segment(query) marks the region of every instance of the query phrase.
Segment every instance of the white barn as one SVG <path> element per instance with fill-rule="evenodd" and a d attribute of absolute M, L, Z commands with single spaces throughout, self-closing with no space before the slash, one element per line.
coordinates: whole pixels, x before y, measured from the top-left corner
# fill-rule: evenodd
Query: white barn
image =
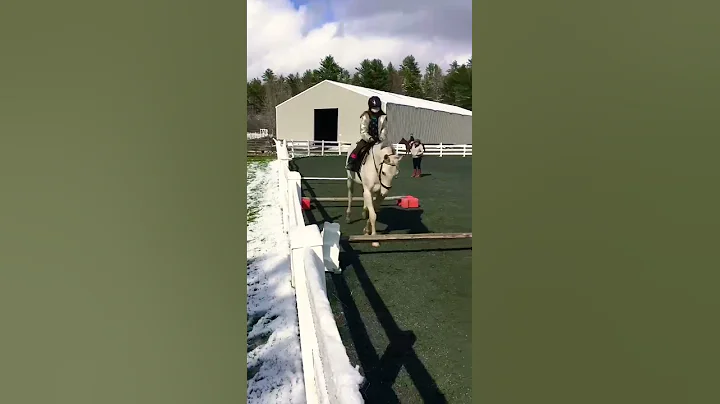
<path fill-rule="evenodd" d="M 362 112 L 367 110 L 367 99 L 374 95 L 380 97 L 384 110 L 388 116 L 388 140 L 395 144 L 403 137 L 407 139 L 411 135 L 427 144 L 472 144 L 472 111 L 454 106 L 382 91 L 326 80 L 277 105 L 276 112 L 277 138 L 289 140 L 304 140 L 352 142 L 359 140 L 359 118 Z"/>

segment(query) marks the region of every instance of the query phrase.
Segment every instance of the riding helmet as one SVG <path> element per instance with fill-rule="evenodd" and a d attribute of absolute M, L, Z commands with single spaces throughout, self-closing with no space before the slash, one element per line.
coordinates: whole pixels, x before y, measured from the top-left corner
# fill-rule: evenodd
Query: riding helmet
<path fill-rule="evenodd" d="M 377 96 L 373 96 L 369 98 L 368 103 L 368 107 L 369 109 L 376 108 L 381 109 L 381 101 L 379 97 Z"/>

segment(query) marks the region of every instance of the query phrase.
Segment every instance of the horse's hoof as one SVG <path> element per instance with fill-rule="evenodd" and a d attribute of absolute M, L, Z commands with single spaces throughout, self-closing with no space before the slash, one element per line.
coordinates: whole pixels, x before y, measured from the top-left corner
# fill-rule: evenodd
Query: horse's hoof
<path fill-rule="evenodd" d="M 379 247 L 380 245 L 380 243 L 378 242 L 372 242 L 372 247 Z"/>
<path fill-rule="evenodd" d="M 348 223 L 348 225 L 351 221 L 351 220 L 350 216 L 346 216 L 346 223 Z"/>

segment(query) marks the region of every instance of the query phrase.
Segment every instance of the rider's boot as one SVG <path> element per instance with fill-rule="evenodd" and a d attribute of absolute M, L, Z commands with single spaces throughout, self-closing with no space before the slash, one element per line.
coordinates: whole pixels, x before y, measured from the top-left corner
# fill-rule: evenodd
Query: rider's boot
<path fill-rule="evenodd" d="M 362 148 L 362 147 L 366 145 L 366 143 L 364 140 L 360 140 L 356 145 L 352 152 L 351 153 L 345 168 L 350 171 L 354 171 L 356 168 L 355 169 L 356 164 L 355 163 Z"/>
<path fill-rule="evenodd" d="M 352 153 L 349 158 L 345 168 L 350 171 L 352 171 L 354 170 L 355 162 L 357 158 L 357 153 Z"/>

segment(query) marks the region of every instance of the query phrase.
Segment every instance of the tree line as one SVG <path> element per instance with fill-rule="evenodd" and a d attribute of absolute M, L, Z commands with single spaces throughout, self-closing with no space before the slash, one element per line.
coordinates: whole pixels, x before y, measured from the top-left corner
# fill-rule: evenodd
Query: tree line
<path fill-rule="evenodd" d="M 324 80 L 328 80 L 440 102 L 472 110 L 472 57 L 463 65 L 454 60 L 447 71 L 443 71 L 438 64 L 428 63 L 423 74 L 416 59 L 411 55 L 405 57 L 397 68 L 391 62 L 386 65 L 379 59 L 364 59 L 352 74 L 346 69 L 339 66 L 332 55 L 327 55 L 320 63 L 318 69 L 309 69 L 301 74 L 277 75 L 270 69 L 265 70 L 261 77 L 247 81 L 247 100 L 248 132 L 255 132 L 262 128 L 271 129 L 275 134 L 275 109 L 277 105 Z"/>

